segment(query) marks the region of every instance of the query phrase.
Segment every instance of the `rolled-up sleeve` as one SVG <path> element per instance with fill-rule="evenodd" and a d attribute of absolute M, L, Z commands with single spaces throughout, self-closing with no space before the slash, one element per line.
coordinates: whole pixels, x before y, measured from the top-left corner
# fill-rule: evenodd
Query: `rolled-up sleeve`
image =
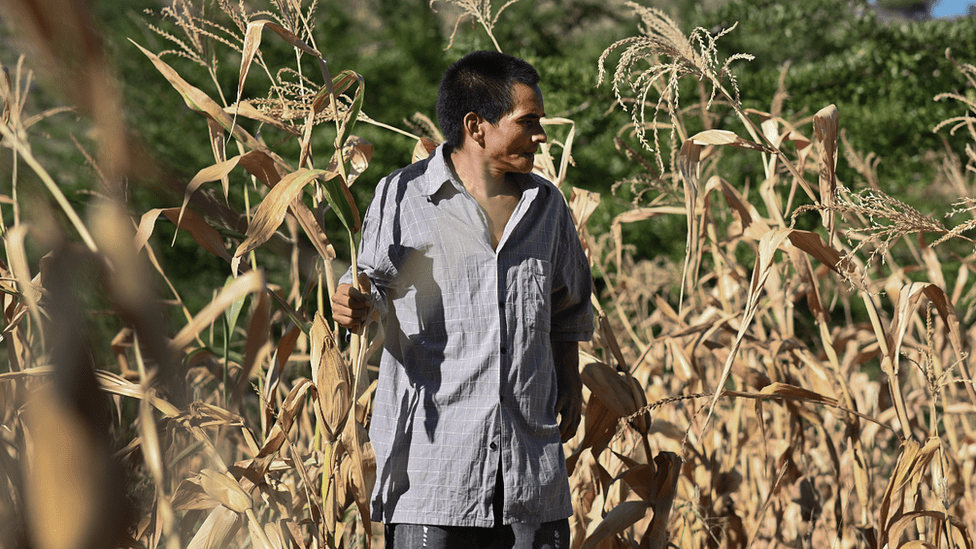
<path fill-rule="evenodd" d="M 585 341 L 591 338 L 593 331 L 593 316 L 591 300 L 592 286 L 592 278 L 587 259 L 568 208 L 563 206 L 558 235 L 559 240 L 554 258 L 557 263 L 553 270 L 553 280 L 551 310 L 552 315 L 550 337 L 553 341 Z"/>

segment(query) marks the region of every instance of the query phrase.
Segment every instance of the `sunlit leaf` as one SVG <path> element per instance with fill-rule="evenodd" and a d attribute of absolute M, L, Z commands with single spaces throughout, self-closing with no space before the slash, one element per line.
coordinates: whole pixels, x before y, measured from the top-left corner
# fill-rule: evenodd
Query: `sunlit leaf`
<path fill-rule="evenodd" d="M 651 503 L 646 501 L 624 501 L 615 506 L 607 514 L 595 529 L 587 536 L 580 549 L 592 549 L 597 547 L 600 542 L 622 532 L 643 518 L 651 507 Z"/>
<path fill-rule="evenodd" d="M 204 469 L 200 474 L 200 484 L 205 492 L 226 507 L 236 512 L 241 513 L 251 509 L 251 499 L 241 488 L 240 484 L 228 474 L 222 474 L 210 469 Z"/>
<path fill-rule="evenodd" d="M 234 283 L 220 292 L 215 300 L 211 302 L 195 316 L 192 322 L 183 327 L 173 339 L 171 344 L 178 349 L 182 349 L 226 309 L 232 306 L 237 299 L 243 295 L 264 290 L 264 280 L 260 271 L 251 271 L 237 278 Z"/>
<path fill-rule="evenodd" d="M 271 238 L 283 221 L 290 204 L 301 196 L 306 186 L 317 178 L 327 174 L 326 170 L 317 170 L 299 169 L 281 179 L 271 190 L 261 202 L 254 214 L 248 227 L 245 240 L 240 244 L 235 252 L 234 257 L 240 257 L 253 250 Z"/>
<path fill-rule="evenodd" d="M 196 532 L 187 545 L 187 549 L 214 549 L 226 547 L 231 539 L 237 532 L 242 524 L 241 515 L 219 504 L 209 514 L 203 524 Z"/>
<path fill-rule="evenodd" d="M 756 150 L 770 153 L 775 151 L 766 145 L 757 143 L 741 138 L 731 131 L 714 129 L 704 131 L 694 135 L 689 139 L 695 146 L 712 145 L 721 146 L 725 145 L 740 148 Z"/>

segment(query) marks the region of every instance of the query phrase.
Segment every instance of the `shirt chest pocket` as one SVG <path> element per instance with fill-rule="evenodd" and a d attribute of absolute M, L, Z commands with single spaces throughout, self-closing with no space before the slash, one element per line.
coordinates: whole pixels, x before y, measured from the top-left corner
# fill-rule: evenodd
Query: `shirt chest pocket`
<path fill-rule="evenodd" d="M 517 309 L 520 314 L 520 321 L 530 329 L 548 333 L 550 329 L 551 319 L 550 303 L 551 299 L 551 263 L 540 259 L 528 258 L 521 262 L 516 272 L 515 288 L 517 293 Z"/>

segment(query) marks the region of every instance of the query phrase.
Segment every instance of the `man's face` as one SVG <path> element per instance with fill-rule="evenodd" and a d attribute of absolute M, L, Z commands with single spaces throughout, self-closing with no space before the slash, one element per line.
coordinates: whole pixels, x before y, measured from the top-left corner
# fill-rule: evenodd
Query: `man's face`
<path fill-rule="evenodd" d="M 496 125 L 485 122 L 485 150 L 491 170 L 496 173 L 502 174 L 510 172 L 527 173 L 533 169 L 534 156 L 540 144 L 548 140 L 540 121 L 545 115 L 542 93 L 538 86 L 529 86 L 517 82 L 513 87 L 514 105 L 512 110 L 501 117 Z"/>

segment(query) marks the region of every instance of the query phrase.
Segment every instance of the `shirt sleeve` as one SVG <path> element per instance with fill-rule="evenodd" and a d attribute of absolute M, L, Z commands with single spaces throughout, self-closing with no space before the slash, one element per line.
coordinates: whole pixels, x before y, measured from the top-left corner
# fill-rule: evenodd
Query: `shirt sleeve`
<path fill-rule="evenodd" d="M 593 335 L 593 316 L 591 300 L 592 286 L 592 278 L 588 262 L 577 232 L 569 209 L 559 191 L 555 188 L 553 200 L 559 202 L 554 207 L 558 220 L 558 242 L 553 260 L 554 264 L 551 307 L 551 324 L 550 339 L 556 341 L 588 341 Z"/>
<path fill-rule="evenodd" d="M 374 307 L 381 315 L 385 315 L 387 308 L 385 297 L 390 283 L 395 277 L 396 271 L 388 252 L 394 237 L 395 216 L 398 205 L 394 190 L 399 177 L 396 173 L 380 180 L 363 220 L 357 263 L 358 270 L 369 277 L 371 284 L 371 292 L 374 302 Z M 353 283 L 352 265 L 340 279 L 340 283 Z"/>

